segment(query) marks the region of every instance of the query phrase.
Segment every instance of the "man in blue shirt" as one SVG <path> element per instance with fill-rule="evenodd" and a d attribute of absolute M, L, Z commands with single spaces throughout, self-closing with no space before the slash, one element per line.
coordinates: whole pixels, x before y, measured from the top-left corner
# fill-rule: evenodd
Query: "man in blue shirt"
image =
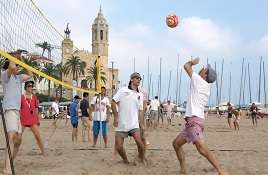
<path fill-rule="evenodd" d="M 78 125 L 78 105 L 81 98 L 77 95 L 74 97 L 74 99 L 72 103 L 71 102 L 70 109 L 71 123 L 73 128 L 72 135 L 72 141 L 75 142 L 73 141 L 77 142 Z"/>
<path fill-rule="evenodd" d="M 21 106 L 22 84 L 25 81 L 29 80 L 33 75 L 28 69 L 26 74 L 20 74 L 18 65 L 11 61 L 6 58 L 3 67 L 3 71 L 1 77 L 3 88 L 3 106 L 4 116 L 6 124 L 11 152 L 13 160 L 14 160 L 18 152 L 21 143 L 22 135 L 22 128 L 20 119 L 20 115 L 19 111 Z M 8 153 L 6 148 L 5 158 L 4 174 L 11 174 L 12 172 Z M 17 51 L 9 53 L 9 54 L 18 59 L 22 61 L 22 51 Z"/>

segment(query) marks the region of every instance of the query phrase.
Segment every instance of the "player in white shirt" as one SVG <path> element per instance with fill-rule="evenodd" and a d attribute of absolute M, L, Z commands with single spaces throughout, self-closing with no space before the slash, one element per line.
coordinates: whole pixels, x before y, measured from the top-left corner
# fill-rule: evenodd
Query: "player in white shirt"
<path fill-rule="evenodd" d="M 109 147 L 108 146 L 107 129 L 108 131 L 107 124 L 109 121 L 109 114 L 110 104 L 109 100 L 106 96 L 106 89 L 105 87 L 101 87 L 101 96 L 102 97 L 96 96 L 92 99 L 91 104 L 90 116 L 92 116 L 92 111 L 94 111 L 93 114 L 93 147 L 95 147 L 97 142 L 98 136 L 100 131 L 101 129 L 101 131 L 105 145 L 105 148 Z M 100 100 L 101 97 L 101 101 Z"/>
<path fill-rule="evenodd" d="M 158 96 L 155 96 L 155 99 L 152 100 L 150 106 L 151 106 L 150 111 L 151 109 L 151 118 L 153 125 L 154 130 L 156 127 L 157 127 L 159 119 L 159 111 L 160 103 L 158 99 Z"/>
<path fill-rule="evenodd" d="M 131 74 L 129 85 L 128 87 L 124 87 L 120 88 L 113 98 L 112 103 L 112 109 L 114 116 L 115 138 L 115 146 L 116 150 L 119 154 L 125 163 L 129 163 L 123 144 L 126 137 L 131 136 L 133 137 L 136 143 L 138 148 L 139 156 L 141 162 L 145 163 L 145 146 L 143 140 L 141 136 L 140 127 L 142 131 L 144 127 L 143 109 L 143 105 L 144 99 L 143 95 L 138 88 L 140 84 L 141 78 L 140 74 L 135 72 L 136 73 Z M 118 105 L 118 111 L 116 110 Z"/>
<path fill-rule="evenodd" d="M 204 139 L 203 133 L 204 127 L 204 108 L 208 101 L 209 96 L 210 92 L 210 83 L 212 83 L 216 80 L 217 76 L 215 71 L 208 64 L 207 68 L 202 68 L 198 74 L 193 71 L 192 66 L 199 63 L 199 58 L 195 58 L 195 59 L 188 62 L 183 66 L 185 70 L 191 79 L 190 95 L 187 104 L 185 116 L 186 123 L 185 128 L 177 137 L 173 142 L 173 146 L 176 152 L 178 160 L 179 160 L 181 168 L 181 173 L 186 173 L 185 156 L 182 147 L 185 143 L 194 143 L 199 153 L 207 159 L 213 166 L 217 171 L 219 175 L 227 175 L 220 166 L 218 161 L 211 152 L 208 147 Z"/>
<path fill-rule="evenodd" d="M 171 125 L 171 122 L 173 109 L 175 105 L 172 103 L 171 104 L 169 99 L 167 102 L 168 103 L 164 105 L 164 106 L 166 113 L 167 120 L 168 126 Z"/>
<path fill-rule="evenodd" d="M 53 126 L 56 127 L 57 119 L 58 121 L 59 109 L 59 100 L 56 96 L 54 99 L 53 97 L 53 103 L 52 101 L 51 107 L 53 119 L 54 121 L 53 122 Z"/>

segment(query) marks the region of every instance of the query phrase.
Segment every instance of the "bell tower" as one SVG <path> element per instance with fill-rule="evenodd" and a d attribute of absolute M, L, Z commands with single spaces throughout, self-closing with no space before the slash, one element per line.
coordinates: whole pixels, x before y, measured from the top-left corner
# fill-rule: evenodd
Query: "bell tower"
<path fill-rule="evenodd" d="M 98 13 L 98 16 L 96 17 L 92 26 L 92 54 L 101 56 L 108 57 L 108 45 L 109 47 L 108 40 L 108 26 L 107 22 L 102 13 L 102 11 L 101 6 Z"/>

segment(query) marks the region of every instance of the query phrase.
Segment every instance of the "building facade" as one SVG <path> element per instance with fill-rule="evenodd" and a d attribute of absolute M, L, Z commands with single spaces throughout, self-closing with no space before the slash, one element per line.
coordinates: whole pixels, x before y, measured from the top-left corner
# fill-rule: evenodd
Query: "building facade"
<path fill-rule="evenodd" d="M 99 55 L 100 57 L 101 67 L 102 71 L 106 80 L 105 83 L 103 81 L 102 85 L 106 87 L 108 95 L 110 96 L 119 88 L 119 84 L 118 77 L 119 70 L 114 68 L 109 67 L 108 51 L 109 43 L 109 27 L 106 20 L 103 15 L 101 7 L 98 14 L 93 23 L 91 28 L 92 32 L 92 41 L 91 45 L 92 47 L 92 51 L 84 50 L 80 50 L 75 47 L 73 42 L 70 37 L 70 31 L 68 28 L 64 31 L 66 35 L 65 38 L 62 42 L 62 54 L 63 58 L 62 63 L 65 64 L 73 55 L 77 56 L 86 63 L 85 75 L 80 75 L 78 78 L 77 86 L 85 88 L 95 90 L 95 79 L 88 79 L 88 77 L 92 76 L 88 70 L 94 68 L 96 59 Z M 73 83 L 73 78 L 71 74 L 63 76 L 63 81 L 69 83 Z M 67 98 L 71 98 L 73 94 L 72 90 L 66 90 L 64 96 Z M 82 93 L 77 93 L 80 95 Z"/>

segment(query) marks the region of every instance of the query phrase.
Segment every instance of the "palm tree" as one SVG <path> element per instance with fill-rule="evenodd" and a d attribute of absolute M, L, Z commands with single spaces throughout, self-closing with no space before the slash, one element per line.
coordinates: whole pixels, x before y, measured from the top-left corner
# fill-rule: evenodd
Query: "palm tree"
<path fill-rule="evenodd" d="M 43 43 L 39 43 L 35 44 L 36 47 L 40 47 L 42 50 L 42 54 L 41 54 L 43 57 L 45 50 L 47 50 L 49 46 L 48 42 L 44 41 Z"/>
<path fill-rule="evenodd" d="M 74 52 L 70 58 L 69 58 L 65 64 L 66 68 L 66 74 L 68 75 L 70 73 L 72 74 L 73 80 L 74 80 L 78 81 L 78 77 L 81 75 L 85 75 L 86 62 L 82 61 L 79 56 L 78 57 L 75 53 L 77 52 Z"/>
<path fill-rule="evenodd" d="M 35 44 L 36 47 L 40 47 L 42 50 L 42 54 L 40 55 L 44 56 L 44 53 L 47 49 L 48 53 L 48 57 L 50 60 L 51 56 L 51 50 L 54 48 L 50 45 L 52 44 L 50 44 L 46 41 L 42 42 L 44 43 L 39 43 Z"/>
<path fill-rule="evenodd" d="M 95 90 L 97 90 L 97 68 L 95 63 L 94 65 L 87 70 L 88 74 L 89 74 L 86 78 L 86 80 L 90 81 L 88 82 L 93 82 L 94 80 L 95 84 Z M 105 75 L 105 71 L 104 73 L 101 65 L 100 71 L 100 75 L 101 81 L 105 84 L 107 80 L 106 76 Z"/>
<path fill-rule="evenodd" d="M 61 63 L 60 63 L 55 66 L 56 70 L 57 77 L 61 82 L 62 80 L 64 75 L 66 75 L 67 71 L 66 66 Z M 60 91 L 60 100 L 62 97 L 62 85 L 59 85 Z"/>
<path fill-rule="evenodd" d="M 52 77 L 55 77 L 55 66 L 51 63 L 45 63 L 42 70 L 44 73 Z M 51 80 L 46 79 L 44 80 L 48 81 L 48 96 L 50 96 L 51 82 Z"/>

